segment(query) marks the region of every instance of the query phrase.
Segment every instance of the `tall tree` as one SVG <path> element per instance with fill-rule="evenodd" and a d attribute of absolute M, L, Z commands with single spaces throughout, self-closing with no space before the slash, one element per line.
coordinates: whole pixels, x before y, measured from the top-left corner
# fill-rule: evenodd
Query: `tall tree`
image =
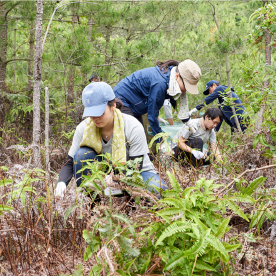
<path fill-rule="evenodd" d="M 43 0 L 37 0 L 36 26 L 35 39 L 35 45 L 34 68 L 34 81 L 33 104 L 33 115 L 34 113 L 33 120 L 33 162 L 34 166 L 40 166 L 40 100 L 41 78 L 41 69 L 42 47 L 42 30 L 43 8 Z"/>

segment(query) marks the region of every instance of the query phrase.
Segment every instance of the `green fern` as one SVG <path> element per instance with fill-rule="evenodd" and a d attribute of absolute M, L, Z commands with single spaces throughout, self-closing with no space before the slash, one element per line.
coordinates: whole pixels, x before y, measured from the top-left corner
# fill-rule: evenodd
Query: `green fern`
<path fill-rule="evenodd" d="M 228 226 L 230 219 L 231 218 L 225 218 L 222 222 L 217 230 L 216 234 L 215 232 L 215 237 L 219 239 L 227 232 L 228 232 L 229 227 Z"/>
<path fill-rule="evenodd" d="M 156 242 L 155 246 L 156 246 L 160 245 L 162 241 L 166 238 L 171 236 L 179 232 L 186 232 L 186 231 L 189 227 L 189 226 L 182 222 L 174 222 L 166 228 L 164 230 L 161 235 Z"/>

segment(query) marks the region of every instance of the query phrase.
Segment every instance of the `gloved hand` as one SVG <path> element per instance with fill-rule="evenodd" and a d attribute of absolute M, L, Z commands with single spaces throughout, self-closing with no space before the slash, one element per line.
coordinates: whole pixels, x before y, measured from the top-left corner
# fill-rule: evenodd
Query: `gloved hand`
<path fill-rule="evenodd" d="M 104 194 L 107 196 L 118 195 L 122 194 L 122 191 L 120 189 L 112 188 L 108 187 L 108 186 L 112 185 L 113 181 L 113 180 L 111 175 L 106 175 L 105 177 L 105 181 L 107 188 L 104 190 Z"/>
<path fill-rule="evenodd" d="M 192 154 L 193 154 L 195 158 L 199 160 L 200 159 L 205 159 L 205 156 L 203 152 L 195 150 L 192 150 Z"/>
<path fill-rule="evenodd" d="M 159 117 L 158 116 L 158 121 L 164 123 L 165 125 L 170 123 L 167 122 L 167 121 Z"/>
<path fill-rule="evenodd" d="M 189 114 L 190 116 L 198 112 L 199 111 L 195 108 L 193 109 L 190 111 L 189 110 Z"/>
<path fill-rule="evenodd" d="M 58 182 L 54 192 L 55 197 L 59 197 L 63 198 L 66 190 L 66 183 L 64 182 Z"/>
<path fill-rule="evenodd" d="M 187 123 L 186 121 L 186 125 L 190 128 L 188 129 L 191 129 L 192 133 L 195 133 L 197 129 L 197 127 L 193 124 L 191 120 L 190 119 Z"/>

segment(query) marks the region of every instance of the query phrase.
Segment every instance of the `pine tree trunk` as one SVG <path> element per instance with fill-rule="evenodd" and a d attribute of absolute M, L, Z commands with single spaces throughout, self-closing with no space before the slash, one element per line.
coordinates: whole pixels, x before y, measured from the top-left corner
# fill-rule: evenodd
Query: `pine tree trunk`
<path fill-rule="evenodd" d="M 33 104 L 33 115 L 34 113 L 33 120 L 33 162 L 35 167 L 40 167 L 40 97 L 41 75 L 41 69 L 42 47 L 42 30 L 43 8 L 43 0 L 37 0 L 36 26 L 35 41 L 35 46 L 34 69 L 34 81 Z"/>
<path fill-rule="evenodd" d="M 0 4 L 0 139 L 2 136 L 2 128 L 4 123 L 5 113 L 5 108 L 4 99 L 2 93 L 6 89 L 6 85 L 5 81 L 6 77 L 6 71 L 7 43 L 7 30 L 6 11 L 4 5 L 5 5 L 2 1 Z"/>
<path fill-rule="evenodd" d="M 68 99 L 67 103 L 69 104 L 74 102 L 75 95 L 74 94 L 74 86 L 75 74 L 75 70 L 74 65 L 70 65 L 69 67 L 68 84 Z M 74 26 L 76 26 L 78 18 L 76 13 L 75 12 L 74 8 L 73 10 L 73 14 L 72 19 Z"/>
<path fill-rule="evenodd" d="M 34 22 L 32 19 L 31 24 L 30 34 L 29 49 L 29 58 L 30 60 L 28 62 L 28 89 L 30 92 L 33 88 L 33 67 L 34 49 L 35 36 L 34 27 Z"/>

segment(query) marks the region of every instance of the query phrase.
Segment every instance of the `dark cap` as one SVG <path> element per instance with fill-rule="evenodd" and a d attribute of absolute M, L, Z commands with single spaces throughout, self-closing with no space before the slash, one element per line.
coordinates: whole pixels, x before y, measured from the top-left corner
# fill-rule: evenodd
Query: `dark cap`
<path fill-rule="evenodd" d="M 207 82 L 205 89 L 203 92 L 204 95 L 209 95 L 209 91 L 208 91 L 211 86 L 215 83 L 215 84 L 219 85 L 219 82 L 215 80 L 209 80 L 211 81 Z"/>

